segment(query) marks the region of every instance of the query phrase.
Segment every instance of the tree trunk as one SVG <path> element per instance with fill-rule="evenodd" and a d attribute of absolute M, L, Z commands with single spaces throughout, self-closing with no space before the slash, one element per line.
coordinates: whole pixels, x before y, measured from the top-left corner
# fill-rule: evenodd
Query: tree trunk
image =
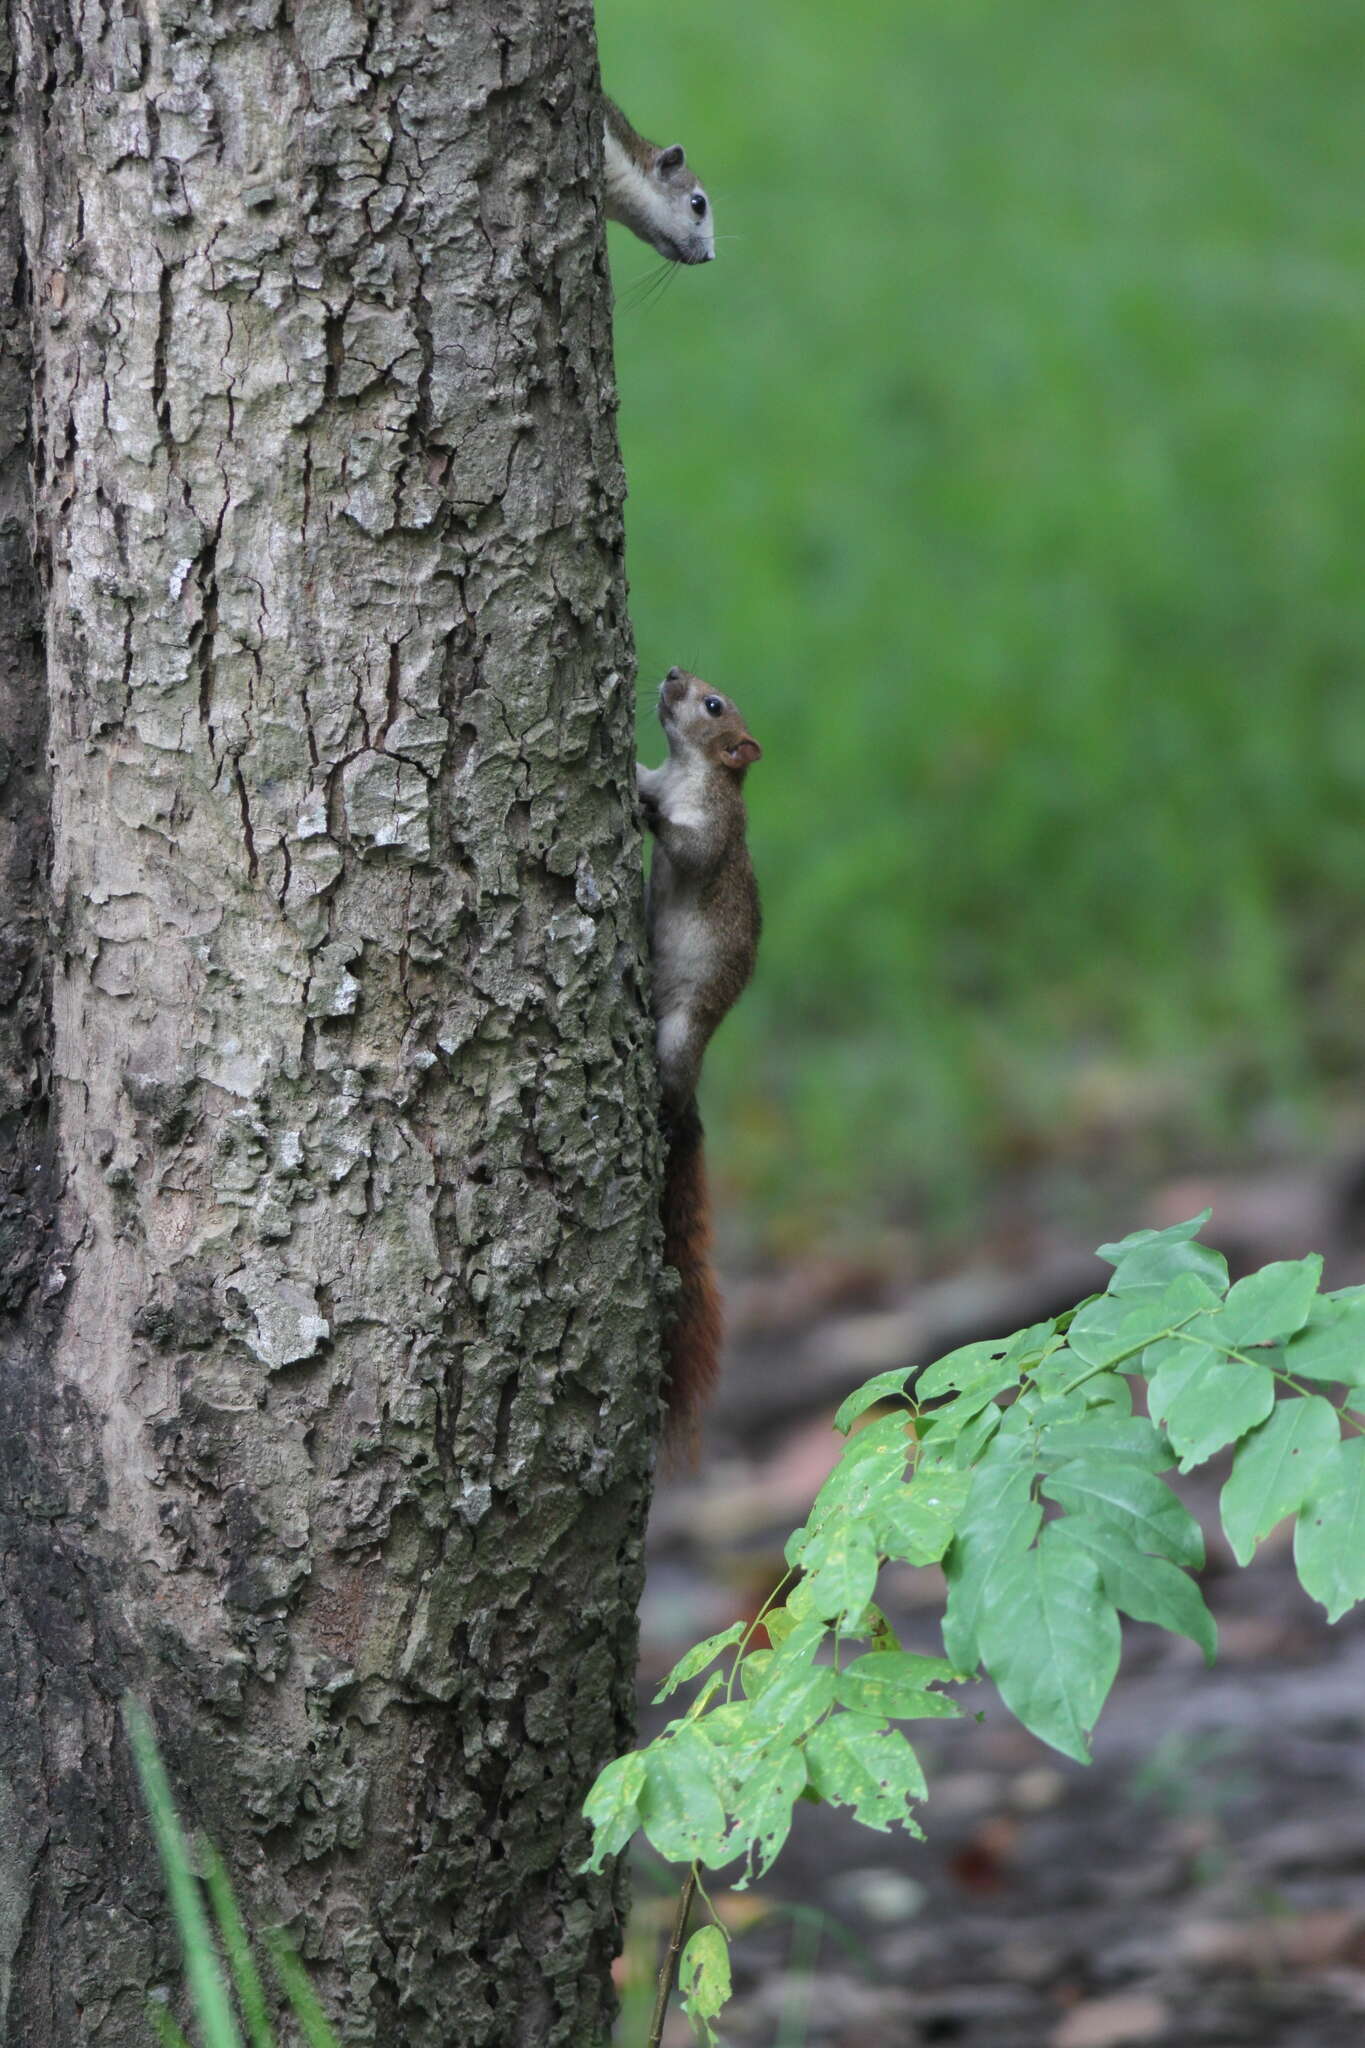
<path fill-rule="evenodd" d="M 0 2035 L 23 2048 L 145 2043 L 144 1998 L 176 1965 L 116 1723 L 125 1686 L 149 1700 L 182 1798 L 225 1848 L 252 1916 L 290 1925 L 349 2041 L 435 2048 L 604 2041 L 620 1894 L 583 1875 L 579 1804 L 597 1766 L 629 1741 L 636 1599 L 657 1406 L 657 1159 L 633 791 L 632 659 L 625 608 L 592 21 L 588 0 L 475 0 L 413 9 L 383 0 L 151 0 L 133 12 L 14 0 L 23 256 L 0 221 L 5 366 L 0 388 L 0 543 L 4 548 L 0 985 L 0 1244 L 5 1582 L 0 1681 Z M 30 376 L 37 560 L 45 585 L 45 653 L 28 541 L 24 420 Z M 45 696 L 51 788 L 50 908 L 42 902 L 48 807 L 41 777 Z M 35 936 L 51 933 L 50 1020 Z"/>

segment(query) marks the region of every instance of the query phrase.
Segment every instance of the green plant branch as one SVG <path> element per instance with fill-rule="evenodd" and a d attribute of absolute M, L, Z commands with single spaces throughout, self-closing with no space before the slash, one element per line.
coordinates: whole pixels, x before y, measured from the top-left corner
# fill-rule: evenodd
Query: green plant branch
<path fill-rule="evenodd" d="M 699 1865 L 694 1861 L 683 1884 L 664 1956 L 660 1967 L 657 1991 L 647 2048 L 660 2048 L 669 2002 L 676 1979 L 679 1961 L 685 1941 L 694 1898 L 699 1885 Z"/>

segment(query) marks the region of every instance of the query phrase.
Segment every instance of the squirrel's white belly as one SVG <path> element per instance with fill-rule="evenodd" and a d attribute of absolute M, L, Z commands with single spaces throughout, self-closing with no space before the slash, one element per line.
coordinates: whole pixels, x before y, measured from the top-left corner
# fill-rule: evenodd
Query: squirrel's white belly
<path fill-rule="evenodd" d="M 661 1013 L 686 1003 L 710 978 L 715 957 L 714 935 L 700 907 L 675 905 L 656 931 L 655 977 L 658 1007 Z"/>

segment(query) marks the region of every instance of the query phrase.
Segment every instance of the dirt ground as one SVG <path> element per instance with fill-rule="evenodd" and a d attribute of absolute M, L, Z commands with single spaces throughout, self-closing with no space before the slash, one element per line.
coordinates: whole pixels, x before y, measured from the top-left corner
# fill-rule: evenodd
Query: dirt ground
<path fill-rule="evenodd" d="M 1365 2040 L 1365 1610 L 1329 1629 L 1294 1577 L 1286 1525 L 1239 1571 L 1216 1526 L 1217 1471 L 1186 1486 L 1209 1542 L 1204 1591 L 1220 1627 L 1220 1660 L 1210 1672 L 1191 1643 L 1127 1623 L 1121 1674 L 1096 1732 L 1094 1765 L 1080 1769 L 1023 1733 L 986 1683 L 963 1696 L 974 1718 L 912 1731 L 929 1783 L 924 1842 L 861 1830 L 840 1812 L 801 1807 L 791 1839 L 757 1893 L 718 1898 L 735 1929 L 736 1994 L 722 2036 L 740 2048 L 920 2048 L 1122 2048 L 1123 2043 L 1240 2044 L 1252 2048 L 1358 2048 Z M 732 1285 L 732 1357 L 700 1475 L 666 1485 L 656 1505 L 643 1641 L 642 1708 L 646 1730 L 661 1718 L 646 1706 L 652 1684 L 688 1643 L 751 1609 L 781 1573 L 780 1548 L 835 1453 L 828 1419 L 843 1392 L 876 1369 L 930 1359 L 960 1341 L 1018 1327 L 1103 1285 L 1103 1270 L 1064 1232 L 1021 1232 L 994 1255 L 898 1284 L 884 1272 L 830 1263 Z M 1215 1199 L 1218 1228 L 1209 1230 L 1239 1272 L 1314 1248 L 1327 1251 L 1329 1286 L 1365 1281 L 1358 1173 L 1351 1168 L 1162 1190 L 1138 1207 L 1135 1221 L 1168 1223 Z M 943 1582 L 935 1569 L 886 1573 L 879 1595 L 908 1648 L 937 1651 Z M 691 2038 L 676 2014 L 667 2043 Z"/>

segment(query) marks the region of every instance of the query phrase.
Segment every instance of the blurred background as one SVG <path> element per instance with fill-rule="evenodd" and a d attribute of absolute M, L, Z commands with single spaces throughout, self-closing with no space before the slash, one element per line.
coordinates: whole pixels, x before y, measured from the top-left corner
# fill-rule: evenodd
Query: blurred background
<path fill-rule="evenodd" d="M 1322 1146 L 1360 1101 L 1365 975 L 1361 824 L 1365 808 L 1365 382 L 1365 9 L 1339 0 L 755 0 L 660 9 L 640 0 L 599 0 L 603 78 L 646 135 L 684 142 L 715 203 L 721 260 L 632 307 L 631 288 L 657 267 L 648 249 L 612 228 L 632 598 L 644 688 L 676 660 L 738 697 L 766 751 L 748 786 L 767 923 L 757 982 L 710 1051 L 706 1088 L 712 1149 L 746 1232 L 786 1245 L 890 1217 L 956 1232 L 1000 1172 L 1052 1161 L 1062 1200 L 1093 1173 Z"/>
<path fill-rule="evenodd" d="M 643 759 L 661 758 L 652 684 L 677 661 L 737 697 L 766 753 L 747 785 L 766 924 L 756 981 L 711 1048 L 702 1092 L 728 1297 L 730 1353 L 699 1474 L 675 1474 L 655 1502 L 642 1694 L 687 1643 L 753 1609 L 833 1455 L 832 1408 L 865 1375 L 1060 1311 L 1101 1281 L 1094 1244 L 1204 1206 L 1235 1270 L 1321 1248 L 1331 1286 L 1365 1280 L 1365 30 L 1360 0 L 715 0 L 597 0 L 604 82 L 646 136 L 684 143 L 716 206 L 720 261 L 649 284 L 658 263 L 621 229 L 610 231 Z M 1217 1470 L 1187 1496 L 1206 1523 L 1222 1658 L 1208 1675 L 1188 1643 L 1134 1627 L 1088 1775 L 1024 1737 L 981 1686 L 977 1721 L 930 1731 L 925 1845 L 870 1836 L 811 1811 L 758 1896 L 721 1895 L 740 1942 L 733 2044 L 1102 2048 L 1129 2042 L 1356 2045 L 1365 2026 L 1365 1627 L 1326 1628 L 1293 1577 L 1285 1528 L 1239 1573 L 1216 1530 Z M 642 1867 L 621 2041 L 638 2042 L 664 1877 Z M 937 1650 L 938 1574 L 905 1572 L 880 1594 L 909 1647 Z"/>

